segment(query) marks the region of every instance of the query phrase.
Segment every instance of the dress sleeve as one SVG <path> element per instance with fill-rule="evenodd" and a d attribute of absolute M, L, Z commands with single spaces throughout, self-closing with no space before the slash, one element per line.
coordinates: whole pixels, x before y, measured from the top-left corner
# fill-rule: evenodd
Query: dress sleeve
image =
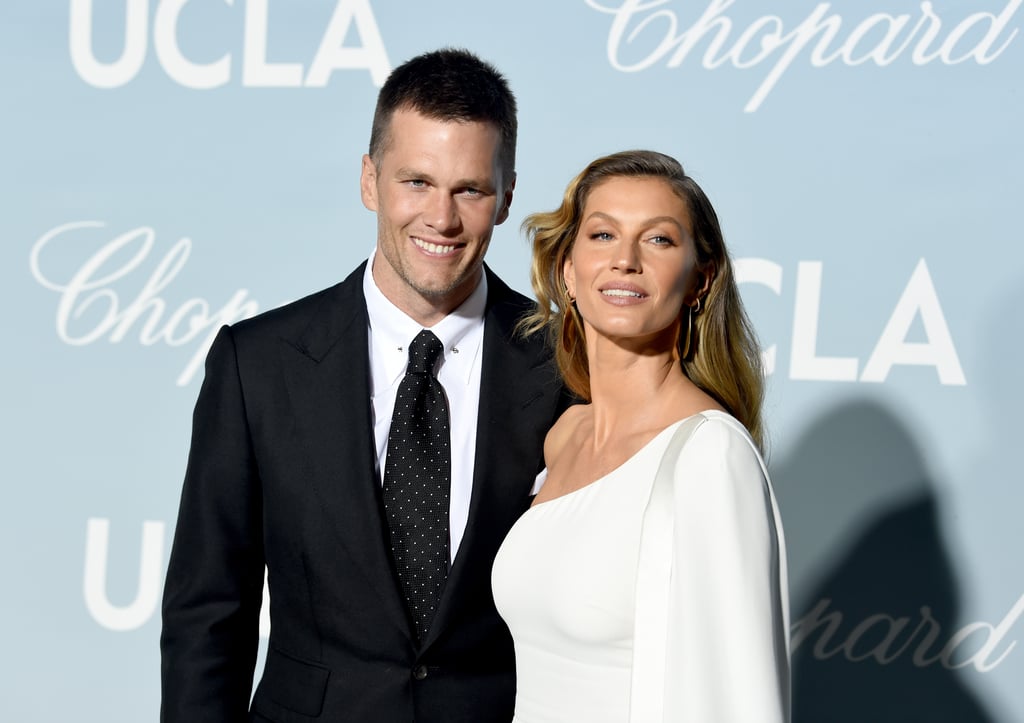
<path fill-rule="evenodd" d="M 246 721 L 258 643 L 258 620 L 262 594 L 264 563 L 262 544 L 260 483 L 250 437 L 233 336 L 229 327 L 223 327 L 207 356 L 206 375 L 195 407 L 191 445 L 163 598 L 161 722 L 166 723 L 222 723 Z"/>
<path fill-rule="evenodd" d="M 743 723 L 771 723 L 788 721 L 790 688 L 788 598 L 785 551 L 781 520 L 764 465 L 745 429 L 732 418 L 709 417 L 702 422 L 680 453 L 674 468 L 673 550 L 666 658 L 664 721 Z"/>

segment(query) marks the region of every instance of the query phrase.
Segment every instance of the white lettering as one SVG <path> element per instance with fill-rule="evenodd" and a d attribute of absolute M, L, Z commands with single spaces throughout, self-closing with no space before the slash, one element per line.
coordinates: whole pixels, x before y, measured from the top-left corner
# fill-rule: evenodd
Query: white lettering
<path fill-rule="evenodd" d="M 974 57 L 978 64 L 987 65 L 1003 53 L 1018 32 L 1016 28 L 1012 30 L 996 51 L 989 51 L 1003 33 L 1007 25 L 1024 0 L 1011 0 L 998 17 L 989 12 L 981 12 L 973 14 L 953 28 L 940 50 L 940 56 L 945 64 L 957 64 Z M 953 53 L 956 46 L 974 25 L 985 21 L 989 21 L 989 28 L 984 37 L 974 46 L 965 50 L 961 57 L 954 57 Z"/>
<path fill-rule="evenodd" d="M 915 650 L 912 660 L 913 664 L 918 667 L 925 667 L 939 661 L 941 657 L 941 651 L 928 658 L 928 651 L 933 648 L 941 632 L 941 627 L 931 614 L 930 606 L 922 606 L 920 610 L 922 620 L 915 630 L 913 637 L 926 625 L 928 630 L 924 638 Z"/>
<path fill-rule="evenodd" d="M 798 264 L 796 297 L 794 311 L 790 366 L 790 379 L 806 380 L 856 381 L 858 359 L 848 357 L 832 357 L 816 356 L 821 289 L 822 263 L 817 261 L 803 261 Z"/>
<path fill-rule="evenodd" d="M 148 0 L 126 0 L 125 23 L 125 43 L 120 57 L 115 62 L 103 63 L 97 60 L 93 51 L 93 0 L 70 0 L 69 44 L 70 56 L 74 69 L 85 82 L 95 87 L 106 89 L 119 87 L 131 81 L 138 73 L 144 63 L 147 47 Z"/>
<path fill-rule="evenodd" d="M 85 346 L 106 337 L 113 343 L 121 342 L 135 326 L 141 323 L 138 339 L 145 347 L 160 342 L 173 347 L 185 345 L 206 333 L 200 345 L 177 380 L 179 387 L 188 384 L 199 368 L 220 327 L 254 315 L 258 310 L 258 303 L 247 299 L 247 290 L 238 290 L 220 310 L 213 310 L 206 300 L 198 298 L 187 299 L 168 316 L 168 302 L 161 295 L 182 270 L 191 252 L 191 240 L 181 238 L 158 263 L 135 297 L 124 305 L 112 284 L 129 276 L 147 259 L 154 245 L 155 233 L 151 228 L 141 227 L 127 232 L 104 244 L 86 260 L 67 282 L 54 281 L 43 269 L 42 255 L 56 239 L 66 240 L 71 232 L 84 229 L 103 228 L 104 224 L 92 220 L 61 225 L 44 234 L 32 247 L 29 260 L 31 272 L 39 284 L 60 294 L 56 317 L 56 332 L 61 341 L 74 346 Z M 120 259 L 120 265 L 108 270 L 114 259 Z M 85 327 L 79 330 L 73 322 L 81 322 Z M 125 254 L 134 247 L 135 251 L 124 260 Z"/>
<path fill-rule="evenodd" d="M 691 28 L 673 40 L 679 47 L 668 62 L 669 67 L 678 67 L 698 42 L 712 29 L 718 30 L 710 42 L 703 58 L 702 65 L 707 68 L 714 68 L 724 63 L 728 58 L 725 54 L 716 59 L 715 54 L 721 51 L 732 28 L 732 21 L 719 15 L 732 4 L 735 0 L 713 0 L 702 15 Z M 675 16 L 671 11 L 663 11 L 662 15 L 668 19 L 674 35 L 677 24 Z M 638 10 L 643 8 L 638 6 Z"/>
<path fill-rule="evenodd" d="M 843 650 L 846 658 L 854 662 L 858 662 L 873 657 L 882 665 L 890 664 L 909 644 L 909 640 L 895 653 L 887 654 L 890 647 L 903 631 L 909 622 L 908 618 L 895 619 L 885 614 L 877 614 L 867 618 L 852 630 L 843 646 Z M 874 628 L 883 626 L 887 631 L 884 638 L 881 642 L 859 654 L 853 650 L 861 638 Z"/>
<path fill-rule="evenodd" d="M 163 552 L 164 522 L 144 521 L 143 528 L 139 570 L 139 581 L 135 598 L 128 606 L 115 606 L 109 600 L 106 593 L 109 538 L 109 519 L 90 518 L 87 523 L 84 575 L 84 595 L 86 607 L 93 619 L 105 628 L 116 631 L 129 631 L 141 627 L 155 613 L 160 593 Z"/>
<path fill-rule="evenodd" d="M 268 0 L 248 0 L 245 15 L 245 41 L 243 59 L 243 85 L 258 87 L 300 87 L 302 79 L 302 65 L 298 63 L 270 63 L 266 59 L 268 32 Z"/>
<path fill-rule="evenodd" d="M 928 52 L 929 47 L 934 43 L 941 29 L 941 20 L 932 10 L 931 2 L 922 2 L 922 17 L 915 29 L 915 33 L 927 21 L 928 27 L 924 34 L 918 42 L 911 54 L 912 63 L 919 66 L 927 64 L 939 57 L 941 51 Z"/>
<path fill-rule="evenodd" d="M 999 657 L 994 662 L 987 662 L 987 658 L 991 655 L 1024 611 L 1024 596 L 1023 594 L 997 627 L 985 622 L 974 622 L 962 628 L 952 637 L 942 653 L 942 662 L 945 668 L 954 669 L 972 665 L 980 672 L 989 672 L 1001 663 L 1016 645 L 1016 641 L 1011 641 Z M 977 652 L 958 663 L 954 663 L 952 659 L 953 652 L 971 636 L 981 631 L 987 631 L 986 640 Z"/>
<path fill-rule="evenodd" d="M 747 112 L 755 112 L 806 48 L 811 67 L 824 67 L 838 61 L 854 67 L 870 61 L 885 68 L 911 48 L 910 62 L 918 67 L 936 60 L 949 66 L 972 59 L 980 65 L 989 64 L 999 57 L 1017 35 L 1017 29 L 1008 26 L 1024 0 L 1008 0 L 1000 13 L 977 12 L 952 25 L 940 42 L 942 22 L 929 1 L 919 3 L 920 16 L 909 32 L 912 14 L 875 13 L 859 21 L 849 22 L 830 10 L 830 3 L 819 3 L 787 33 L 781 18 L 767 14 L 754 19 L 732 39 L 733 20 L 724 14 L 735 0 L 710 0 L 702 14 L 683 32 L 676 14 L 668 0 L 585 0 L 592 9 L 612 16 L 605 52 L 611 67 L 622 72 L 639 72 L 664 61 L 668 68 L 679 67 L 703 39 L 709 41 L 700 65 L 711 70 L 728 62 L 738 69 L 749 69 L 769 62 L 770 68 L 743 109 Z M 760 39 L 760 48 L 750 53 L 745 52 L 755 37 Z M 966 36 L 976 37 L 985 25 L 984 35 L 971 43 Z M 635 61 L 623 60 L 628 48 Z M 845 26 L 850 29 L 844 38 L 838 37 Z M 835 40 L 839 48 L 829 50 Z"/>
<path fill-rule="evenodd" d="M 836 15 L 824 17 L 828 9 L 828 4 L 819 4 L 805 20 L 790 33 L 780 38 L 778 42 L 779 47 L 787 46 L 781 57 L 772 68 L 745 107 L 744 112 L 752 112 L 757 109 L 789 68 L 800 52 L 818 34 L 824 32 L 811 56 L 812 66 L 821 67 L 831 62 L 832 58 L 826 59 L 822 56 L 825 48 L 839 32 L 841 21 Z"/>
<path fill-rule="evenodd" d="M 382 85 L 391 69 L 384 43 L 369 0 L 338 0 L 304 80 L 304 65 L 300 62 L 272 62 L 267 59 L 270 33 L 269 0 L 244 0 L 241 84 L 248 87 L 325 87 L 335 70 L 366 70 L 377 87 Z M 136 77 L 146 59 L 149 25 L 147 0 L 126 0 L 124 49 L 118 59 L 107 64 L 97 60 L 93 47 L 93 0 L 71 0 L 69 20 L 69 48 L 73 67 L 84 81 L 95 87 L 107 89 L 123 86 Z M 179 17 L 190 0 L 159 0 L 155 6 L 152 31 L 154 49 L 159 65 L 174 82 L 191 89 L 212 89 L 226 85 L 232 78 L 232 57 L 228 51 L 210 63 L 197 63 L 184 56 L 178 36 Z M 345 38 L 353 27 L 359 44 L 345 46 Z M 222 0 L 233 8 L 236 0 Z"/>
<path fill-rule="evenodd" d="M 829 650 L 828 646 L 839 633 L 843 620 L 843 613 L 830 609 L 832 601 L 827 598 L 822 599 L 791 627 L 791 647 L 794 652 L 816 633 L 821 631 L 809 655 L 818 660 L 825 660 L 842 652 L 845 658 L 855 663 L 873 659 L 882 666 L 892 663 L 907 651 L 923 631 L 924 635 L 917 643 L 911 658 L 914 667 L 923 668 L 937 664 L 946 669 L 953 670 L 971 665 L 980 673 L 990 672 L 1004 661 L 1016 645 L 1016 640 L 1009 641 L 995 660 L 991 659 L 1010 631 L 1024 612 L 1024 595 L 1020 596 L 998 625 L 994 626 L 986 622 L 972 622 L 953 632 L 946 643 L 937 654 L 928 655 L 943 630 L 927 605 L 919 608 L 920 621 L 909 635 L 897 645 L 901 637 L 913 619 L 909 617 L 894 617 L 883 614 L 872 615 L 856 625 Z M 977 650 L 959 661 L 953 657 L 968 639 L 982 632 L 987 633 L 985 640 Z M 877 643 L 862 646 L 860 651 L 855 650 L 856 646 L 873 629 L 880 629 L 885 634 Z"/>
<path fill-rule="evenodd" d="M 920 259 L 871 354 L 859 380 L 866 383 L 884 383 L 894 365 L 933 366 L 937 370 L 939 382 L 944 385 L 965 385 L 966 381 L 957 351 L 924 259 Z M 792 330 L 789 378 L 799 380 L 852 382 L 858 381 L 859 358 L 821 356 L 818 352 L 823 265 L 820 261 L 800 261 L 797 268 Z M 734 262 L 736 284 L 755 284 L 769 288 L 777 297 L 782 295 L 783 269 L 778 263 L 758 258 L 738 258 Z M 762 350 L 762 360 L 766 375 L 774 374 L 777 364 L 777 344 L 771 343 Z M 920 315 L 927 340 L 921 344 L 906 341 L 911 325 Z"/>
<path fill-rule="evenodd" d="M 306 80 L 307 87 L 325 87 L 332 72 L 337 69 L 369 69 L 374 84 L 378 87 L 382 86 L 390 72 L 390 65 L 379 29 L 373 15 L 369 0 L 351 0 L 338 4 L 318 51 L 310 67 Z M 353 21 L 363 46 L 349 48 L 342 45 Z"/>
<path fill-rule="evenodd" d="M 776 16 L 764 16 L 756 21 L 742 33 L 735 44 L 722 59 L 723 63 L 727 59 L 731 60 L 734 67 L 742 69 L 750 68 L 759 64 L 778 47 L 782 34 L 783 25 L 781 19 Z M 741 59 L 743 52 L 752 39 L 770 26 L 772 31 L 766 33 L 761 39 L 760 48 L 753 56 L 746 60 Z"/>
<path fill-rule="evenodd" d="M 645 4 L 639 0 L 626 0 L 619 9 L 602 6 L 595 0 L 586 0 L 588 5 L 599 11 L 614 15 L 608 38 L 607 48 L 608 60 L 612 67 L 623 72 L 633 72 L 649 68 L 670 49 L 675 42 L 674 36 L 677 25 L 675 15 L 670 11 L 660 11 L 653 13 L 639 23 L 628 36 L 627 43 L 632 42 L 653 20 L 664 19 L 668 24 L 668 30 L 659 43 L 646 57 L 633 65 L 626 65 L 620 59 L 620 51 L 629 22 L 634 14 L 665 4 L 669 0 L 654 0 Z M 713 5 L 723 0 L 714 0 Z M 710 7 L 705 13 L 712 12 Z M 728 4 L 729 0 L 724 0 Z"/>
<path fill-rule="evenodd" d="M 836 611 L 824 615 L 832 600 L 826 598 L 819 601 L 805 616 L 791 624 L 791 649 L 794 653 L 810 636 L 815 631 L 825 625 L 825 630 L 819 638 L 812 651 L 813 656 L 819 660 L 825 660 L 841 652 L 842 648 L 841 644 L 828 651 L 826 647 L 838 630 L 842 622 L 842 614 Z"/>
<path fill-rule="evenodd" d="M 942 385 L 966 385 L 966 380 L 946 320 L 924 259 L 920 259 L 872 354 L 864 368 L 860 381 L 873 382 L 884 382 L 894 364 L 934 366 Z M 919 313 L 928 340 L 924 343 L 913 343 L 905 341 L 907 333 Z"/>
<path fill-rule="evenodd" d="M 226 53 L 217 60 L 208 64 L 197 64 L 190 61 L 182 55 L 177 39 L 178 16 L 188 0 L 162 0 L 157 7 L 154 19 L 154 47 L 158 60 L 171 79 L 186 87 L 197 89 L 211 89 L 225 85 L 230 80 L 231 55 Z M 233 5 L 234 0 L 223 0 L 229 5 Z"/>
<path fill-rule="evenodd" d="M 855 28 L 843 45 L 841 52 L 842 59 L 847 65 L 856 66 L 872 60 L 878 65 L 883 67 L 892 63 L 902 52 L 911 40 L 909 36 L 898 50 L 892 52 L 891 47 L 911 18 L 908 14 L 896 17 L 882 12 L 871 16 Z M 886 24 L 887 28 L 882 41 L 859 57 L 854 54 L 859 43 L 879 24 Z"/>

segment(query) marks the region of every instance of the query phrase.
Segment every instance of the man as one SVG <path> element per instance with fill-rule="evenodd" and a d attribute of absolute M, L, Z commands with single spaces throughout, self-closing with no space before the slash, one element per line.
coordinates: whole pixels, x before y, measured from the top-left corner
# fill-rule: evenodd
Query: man
<path fill-rule="evenodd" d="M 362 201 L 378 218 L 377 249 L 368 261 L 335 287 L 222 330 L 211 348 L 194 418 L 193 438 L 164 594 L 162 646 L 162 721 L 231 721 L 481 722 L 511 720 L 515 686 L 512 643 L 490 597 L 490 571 L 496 548 L 527 502 L 540 465 L 544 435 L 565 402 L 544 344 L 519 337 L 514 326 L 531 305 L 482 265 L 494 226 L 507 219 L 515 181 L 515 101 L 501 74 L 466 51 L 444 50 L 419 56 L 396 68 L 380 92 L 361 180 Z M 266 665 L 249 711 L 264 567 L 269 574 L 271 631 Z M 429 539 L 428 564 L 416 557 L 419 538 Z M 428 347 L 441 358 L 423 363 L 421 350 Z M 435 411 L 410 421 L 411 408 Z M 425 439 L 431 456 L 417 458 Z"/>

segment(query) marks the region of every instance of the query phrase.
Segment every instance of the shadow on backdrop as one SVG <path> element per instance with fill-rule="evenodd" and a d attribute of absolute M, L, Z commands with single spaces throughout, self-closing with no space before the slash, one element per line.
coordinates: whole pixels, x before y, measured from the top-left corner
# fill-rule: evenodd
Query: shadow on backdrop
<path fill-rule="evenodd" d="M 840 406 L 813 422 L 780 464 L 773 464 L 773 478 L 779 490 L 792 571 L 794 633 L 793 672 L 793 723 L 876 723 L 922 721 L 933 723 L 990 723 L 993 719 L 951 666 L 971 651 L 942 659 L 942 652 L 959 625 L 959 591 L 939 526 L 934 486 L 914 438 L 903 424 L 881 404 L 860 399 Z"/>

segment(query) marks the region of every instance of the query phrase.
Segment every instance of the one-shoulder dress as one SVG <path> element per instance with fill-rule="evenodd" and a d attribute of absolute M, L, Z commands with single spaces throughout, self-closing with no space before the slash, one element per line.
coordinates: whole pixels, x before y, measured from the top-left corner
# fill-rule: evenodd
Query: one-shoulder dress
<path fill-rule="evenodd" d="M 515 646 L 517 683 L 514 723 L 644 723 L 657 721 L 772 723 L 789 718 L 788 598 L 784 541 L 778 509 L 763 461 L 745 428 L 726 412 L 708 411 L 695 416 L 688 438 L 672 465 L 672 510 L 671 573 L 664 649 L 664 688 L 654 714 L 630 714 L 636 625 L 638 559 L 644 515 L 658 470 L 673 434 L 686 419 L 668 426 L 618 468 L 590 484 L 559 498 L 533 505 L 513 526 L 497 554 L 491 580 L 497 608 L 511 630 Z"/>

